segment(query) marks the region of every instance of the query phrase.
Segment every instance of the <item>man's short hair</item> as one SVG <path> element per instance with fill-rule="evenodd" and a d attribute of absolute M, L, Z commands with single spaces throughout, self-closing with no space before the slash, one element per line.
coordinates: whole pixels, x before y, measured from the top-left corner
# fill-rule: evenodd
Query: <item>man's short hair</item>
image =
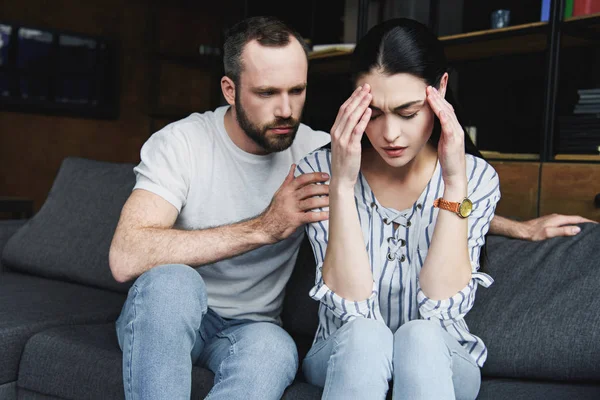
<path fill-rule="evenodd" d="M 258 16 L 245 19 L 237 23 L 228 30 L 225 35 L 224 50 L 224 72 L 237 86 L 243 69 L 242 60 L 242 52 L 246 44 L 256 39 L 262 46 L 277 47 L 282 47 L 290 44 L 290 37 L 296 38 L 303 48 L 308 57 L 309 50 L 307 44 L 299 33 L 278 18 L 269 16 Z"/>

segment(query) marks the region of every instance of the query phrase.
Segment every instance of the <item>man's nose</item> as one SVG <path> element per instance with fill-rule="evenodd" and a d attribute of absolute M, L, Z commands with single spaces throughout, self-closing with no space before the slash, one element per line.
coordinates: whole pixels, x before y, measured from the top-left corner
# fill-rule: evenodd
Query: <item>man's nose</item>
<path fill-rule="evenodd" d="M 287 94 L 283 94 L 280 99 L 275 111 L 275 116 L 279 118 L 290 118 L 292 115 L 292 110 L 289 97 Z"/>

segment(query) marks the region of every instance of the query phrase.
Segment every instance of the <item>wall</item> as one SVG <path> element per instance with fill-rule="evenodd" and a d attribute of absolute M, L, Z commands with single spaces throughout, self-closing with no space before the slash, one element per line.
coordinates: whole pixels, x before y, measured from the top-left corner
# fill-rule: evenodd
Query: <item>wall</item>
<path fill-rule="evenodd" d="M 3 1 L 2 20 L 36 27 L 68 31 L 85 34 L 107 36 L 118 40 L 120 56 L 119 66 L 121 91 L 120 100 L 120 116 L 118 120 L 100 120 L 51 116 L 30 113 L 0 112 L 0 196 L 16 196 L 33 198 L 35 210 L 41 206 L 53 181 L 62 160 L 68 156 L 78 156 L 101 160 L 135 162 L 139 156 L 139 149 L 149 132 L 149 119 L 146 112 L 148 65 L 146 60 L 148 28 L 148 8 L 143 1 L 94 0 L 83 2 L 76 0 L 28 0 L 26 7 L 21 0 Z"/>
<path fill-rule="evenodd" d="M 221 1 L 217 5 L 185 0 L 160 1 L 156 0 L 52 0 L 2 0 L 1 21 L 76 33 L 104 36 L 116 39 L 119 49 L 120 112 L 118 120 L 100 120 L 0 111 L 0 196 L 15 196 L 33 199 L 35 211 L 43 204 L 62 161 L 66 156 L 76 156 L 112 162 L 139 162 L 139 149 L 151 133 L 168 122 L 194 111 L 202 111 L 214 106 L 214 84 L 210 91 L 201 89 L 210 79 L 217 80 L 207 69 L 186 66 L 187 74 L 165 74 L 169 69 L 161 65 L 165 63 L 156 57 L 156 53 L 171 53 L 183 57 L 197 57 L 199 44 L 219 45 L 224 24 L 234 21 L 243 10 L 232 12 L 230 0 Z M 152 105 L 164 99 L 170 103 L 165 106 L 177 109 L 180 114 L 162 115 L 153 119 Z"/>

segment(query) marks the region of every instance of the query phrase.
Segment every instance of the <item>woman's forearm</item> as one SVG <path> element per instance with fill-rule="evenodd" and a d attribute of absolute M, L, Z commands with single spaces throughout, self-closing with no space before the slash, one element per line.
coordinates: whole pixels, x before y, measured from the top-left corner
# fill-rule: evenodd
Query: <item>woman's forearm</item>
<path fill-rule="evenodd" d="M 426 260 L 420 273 L 420 286 L 426 296 L 435 300 L 442 300 L 451 297 L 466 286 L 471 278 L 471 266 L 468 249 L 468 218 L 462 218 L 450 211 L 440 209 Z M 458 185 L 445 188 L 443 198 L 448 201 L 459 202 L 465 198 L 467 191 L 467 184 Z"/>
<path fill-rule="evenodd" d="M 329 196 L 329 236 L 326 254 L 322 271 L 323 279 L 326 285 L 340 296 L 351 301 L 361 301 L 370 297 L 373 287 L 373 278 L 355 203 L 353 187 L 347 186 L 341 187 L 331 181 Z"/>

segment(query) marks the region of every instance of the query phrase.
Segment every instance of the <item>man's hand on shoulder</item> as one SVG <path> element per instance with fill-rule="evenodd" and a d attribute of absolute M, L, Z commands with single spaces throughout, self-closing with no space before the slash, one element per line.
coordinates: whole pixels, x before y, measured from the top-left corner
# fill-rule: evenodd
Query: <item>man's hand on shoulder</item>
<path fill-rule="evenodd" d="M 322 209 L 329 205 L 329 185 L 320 183 L 324 183 L 329 179 L 329 175 L 324 173 L 306 173 L 294 178 L 295 164 L 293 164 L 286 178 L 283 183 L 274 195 L 270 204 L 264 212 L 257 219 L 257 229 L 263 232 L 268 243 L 275 243 L 288 237 L 301 226 L 310 223 L 326 220 L 328 216 L 328 211 L 311 211 L 317 209 Z"/>

